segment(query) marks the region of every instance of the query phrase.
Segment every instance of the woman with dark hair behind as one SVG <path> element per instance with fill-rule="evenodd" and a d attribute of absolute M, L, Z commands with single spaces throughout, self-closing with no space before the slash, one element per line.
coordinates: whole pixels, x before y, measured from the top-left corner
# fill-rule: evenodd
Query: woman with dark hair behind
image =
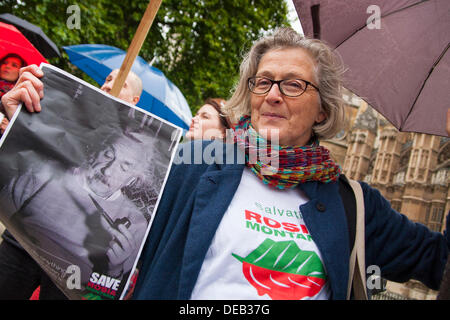
<path fill-rule="evenodd" d="M 226 101 L 220 98 L 209 98 L 205 100 L 204 104 L 197 112 L 193 118 L 188 132 L 186 134 L 186 138 L 190 140 L 200 139 L 205 140 L 213 140 L 217 138 L 222 139 L 225 137 L 225 131 L 230 128 L 230 124 L 227 118 L 223 113 L 222 109 Z"/>

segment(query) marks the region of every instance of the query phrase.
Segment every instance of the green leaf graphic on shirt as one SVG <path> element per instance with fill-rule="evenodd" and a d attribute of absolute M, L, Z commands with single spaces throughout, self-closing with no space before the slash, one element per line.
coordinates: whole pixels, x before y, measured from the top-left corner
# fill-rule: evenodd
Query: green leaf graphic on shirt
<path fill-rule="evenodd" d="M 320 259 L 316 253 L 312 251 L 302 251 L 293 240 L 276 242 L 270 239 L 267 239 L 257 247 L 257 248 L 244 258 L 241 257 L 235 254 L 231 254 L 241 262 L 245 262 L 263 268 L 282 272 L 307 276 L 312 276 L 319 278 L 326 279 L 326 274 L 324 273 L 323 266 Z"/>

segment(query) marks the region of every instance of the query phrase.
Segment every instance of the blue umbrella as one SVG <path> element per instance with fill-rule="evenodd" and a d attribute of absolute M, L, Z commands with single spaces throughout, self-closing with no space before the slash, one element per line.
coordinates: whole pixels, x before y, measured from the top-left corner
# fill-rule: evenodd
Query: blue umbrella
<path fill-rule="evenodd" d="M 150 65 L 142 58 L 138 56 L 135 61 L 131 70 L 137 74 L 141 79 L 143 84 L 143 91 L 137 106 L 154 114 L 184 129 L 188 129 L 192 118 L 192 113 L 186 100 L 180 90 L 158 69 Z M 112 70 L 120 68 L 126 55 L 125 51 L 112 46 L 97 44 L 83 44 L 63 47 L 67 53 L 72 64 L 78 67 L 100 85 L 102 85 L 109 74 Z"/>

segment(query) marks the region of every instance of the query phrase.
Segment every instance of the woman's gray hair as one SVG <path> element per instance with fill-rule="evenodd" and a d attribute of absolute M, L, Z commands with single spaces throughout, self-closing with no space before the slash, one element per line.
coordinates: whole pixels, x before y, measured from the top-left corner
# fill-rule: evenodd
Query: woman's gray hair
<path fill-rule="evenodd" d="M 321 106 L 321 111 L 325 111 L 327 118 L 320 123 L 313 126 L 313 133 L 320 139 L 328 139 L 333 137 L 343 128 L 345 121 L 345 115 L 343 93 L 342 76 L 344 72 L 344 67 L 340 56 L 333 52 L 331 48 L 321 40 L 307 38 L 299 34 L 291 28 L 277 28 L 272 35 L 263 37 L 254 43 L 249 52 L 245 55 L 240 67 L 240 77 L 239 81 L 235 87 L 233 94 L 224 107 L 224 111 L 234 124 L 238 121 L 240 117 L 251 114 L 250 96 L 251 94 L 247 86 L 247 79 L 255 75 L 262 57 L 271 50 L 287 48 L 301 48 L 307 51 L 316 63 L 316 76 L 320 92 Z"/>

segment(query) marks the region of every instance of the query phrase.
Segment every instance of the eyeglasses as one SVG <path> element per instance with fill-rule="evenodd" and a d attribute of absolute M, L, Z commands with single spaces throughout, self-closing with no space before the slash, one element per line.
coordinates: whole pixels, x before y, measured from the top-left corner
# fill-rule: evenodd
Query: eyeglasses
<path fill-rule="evenodd" d="M 297 97 L 303 94 L 307 89 L 308 85 L 316 89 L 320 93 L 319 89 L 314 85 L 310 82 L 302 79 L 273 80 L 265 77 L 256 76 L 248 78 L 248 87 L 251 92 L 258 95 L 262 95 L 267 93 L 272 89 L 273 84 L 277 84 L 281 93 L 287 96 L 292 97 Z"/>

